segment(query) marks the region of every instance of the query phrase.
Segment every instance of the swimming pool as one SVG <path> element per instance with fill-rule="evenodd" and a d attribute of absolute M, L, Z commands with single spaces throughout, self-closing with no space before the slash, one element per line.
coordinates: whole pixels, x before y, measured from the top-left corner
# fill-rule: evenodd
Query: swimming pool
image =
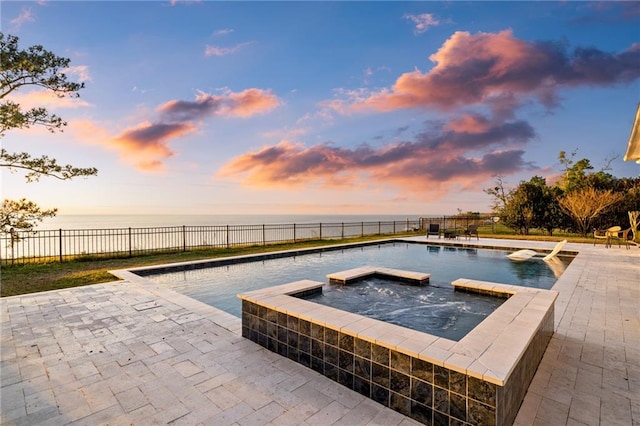
<path fill-rule="evenodd" d="M 137 271 L 131 271 L 181 293 L 237 316 L 241 317 L 241 303 L 236 294 L 293 281 L 307 279 L 326 282 L 326 275 L 338 271 L 369 265 L 431 273 L 430 283 L 434 286 L 447 287 L 453 281 L 461 277 L 477 280 L 511 284 L 544 289 L 550 289 L 557 280 L 557 276 L 571 261 L 572 257 L 558 257 L 556 263 L 552 265 L 536 259 L 524 262 L 514 262 L 505 257 L 508 251 L 501 250 L 468 248 L 394 241 L 346 248 L 338 248 L 285 257 L 265 259 L 256 261 L 247 258 L 239 263 L 220 265 L 214 263 Z"/>

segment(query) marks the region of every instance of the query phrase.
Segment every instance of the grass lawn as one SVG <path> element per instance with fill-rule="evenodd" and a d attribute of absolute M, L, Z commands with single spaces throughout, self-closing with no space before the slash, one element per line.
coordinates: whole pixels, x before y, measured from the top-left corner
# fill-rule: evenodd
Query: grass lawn
<path fill-rule="evenodd" d="M 227 249 L 196 250 L 183 252 L 155 254 L 126 258 L 102 259 L 90 256 L 63 262 L 35 263 L 20 265 L 3 265 L 0 274 L 0 296 L 4 297 L 114 281 L 118 279 L 107 271 L 121 269 L 222 257 L 260 253 L 274 251 L 305 248 L 368 241 L 403 236 L 395 233 L 395 235 L 362 237 L 336 240 L 317 240 L 286 244 L 278 244 L 263 246 L 240 247 Z M 570 237 L 562 235 L 550 237 L 539 236 L 505 235 L 490 235 L 491 238 L 507 238 L 528 239 L 541 241 L 559 241 L 565 238 L 572 242 L 593 242 L 593 239 Z M 416 235 L 414 232 L 406 235 Z"/>

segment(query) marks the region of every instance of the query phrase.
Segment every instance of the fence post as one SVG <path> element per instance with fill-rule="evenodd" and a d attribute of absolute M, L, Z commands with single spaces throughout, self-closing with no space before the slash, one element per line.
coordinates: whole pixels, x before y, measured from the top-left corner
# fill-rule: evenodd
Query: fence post
<path fill-rule="evenodd" d="M 381 223 L 379 220 L 378 225 L 378 235 L 381 235 Z"/>
<path fill-rule="evenodd" d="M 263 245 L 266 245 L 266 237 L 265 228 L 265 224 L 262 224 L 262 235 Z"/>
<path fill-rule="evenodd" d="M 342 222 L 341 225 L 341 238 L 344 239 L 344 222 Z"/>
<path fill-rule="evenodd" d="M 293 226 L 293 240 L 295 244 L 296 241 L 296 223 L 294 223 Z"/>
<path fill-rule="evenodd" d="M 361 222 L 361 237 L 364 237 L 364 222 Z"/>
<path fill-rule="evenodd" d="M 182 226 L 183 242 L 183 251 L 187 251 L 186 231 L 186 226 L 184 225 Z"/>
<path fill-rule="evenodd" d="M 227 248 L 230 248 L 229 230 L 229 225 L 226 225 L 226 242 Z"/>
<path fill-rule="evenodd" d="M 129 253 L 129 257 L 132 257 L 132 230 L 130 226 L 128 229 Z"/>
<path fill-rule="evenodd" d="M 61 263 L 63 260 L 63 247 L 62 234 L 62 230 L 60 227 L 59 232 L 59 259 Z"/>
<path fill-rule="evenodd" d="M 320 222 L 319 225 L 319 237 L 321 241 L 322 239 L 322 222 Z"/>

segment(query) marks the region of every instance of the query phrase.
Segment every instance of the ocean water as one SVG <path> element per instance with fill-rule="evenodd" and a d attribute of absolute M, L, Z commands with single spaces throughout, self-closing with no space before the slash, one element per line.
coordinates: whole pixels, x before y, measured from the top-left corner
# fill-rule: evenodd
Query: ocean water
<path fill-rule="evenodd" d="M 415 221 L 422 217 L 438 217 L 426 215 L 253 215 L 240 214 L 236 215 L 61 215 L 46 219 L 37 226 L 36 230 L 77 229 L 90 229 L 133 228 L 176 226 L 238 225 L 274 224 L 335 223 L 406 221 Z"/>

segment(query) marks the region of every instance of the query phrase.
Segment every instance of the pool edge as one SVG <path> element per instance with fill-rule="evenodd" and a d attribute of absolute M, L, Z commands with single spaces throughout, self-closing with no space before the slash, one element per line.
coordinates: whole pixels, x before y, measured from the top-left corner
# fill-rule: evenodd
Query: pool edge
<path fill-rule="evenodd" d="M 290 296 L 323 285 L 320 281 L 303 280 L 244 293 L 237 296 L 243 301 L 242 335 L 273 351 L 303 364 L 361 393 L 366 393 L 363 388 L 370 385 L 370 398 L 385 403 L 372 395 L 374 385 L 352 372 L 347 360 L 344 369 L 325 361 L 313 356 L 310 344 L 298 328 L 299 322 L 310 323 L 310 327 L 321 327 L 330 334 L 365 342 L 375 347 L 384 349 L 446 370 L 448 375 L 460 373 L 481 389 L 493 389 L 490 401 L 495 401 L 495 406 L 488 405 L 486 399 L 477 400 L 470 396 L 465 387 L 465 412 L 463 420 L 459 414 L 451 418 L 464 421 L 468 418 L 493 410 L 493 424 L 508 424 L 514 419 L 553 332 L 554 326 L 554 303 L 558 295 L 555 291 L 523 287 L 461 278 L 453 285 L 470 290 L 491 292 L 510 295 L 507 301 L 458 342 L 321 305 Z M 387 405 L 406 415 L 416 418 L 412 413 L 411 405 L 419 402 L 401 394 L 395 397 L 400 402 L 395 408 L 391 398 L 396 392 L 389 386 Z M 335 347 L 330 343 L 322 341 L 332 352 L 338 350 L 342 357 L 361 359 L 344 351 L 338 342 Z M 434 398 L 431 405 L 418 406 L 415 411 L 424 414 L 425 407 L 437 411 Z M 463 397 L 455 392 L 448 397 Z M 439 390 L 450 389 L 436 386 L 433 391 Z M 304 349 L 299 348 L 300 341 L 304 341 Z M 291 329 L 289 322 L 296 325 Z"/>

